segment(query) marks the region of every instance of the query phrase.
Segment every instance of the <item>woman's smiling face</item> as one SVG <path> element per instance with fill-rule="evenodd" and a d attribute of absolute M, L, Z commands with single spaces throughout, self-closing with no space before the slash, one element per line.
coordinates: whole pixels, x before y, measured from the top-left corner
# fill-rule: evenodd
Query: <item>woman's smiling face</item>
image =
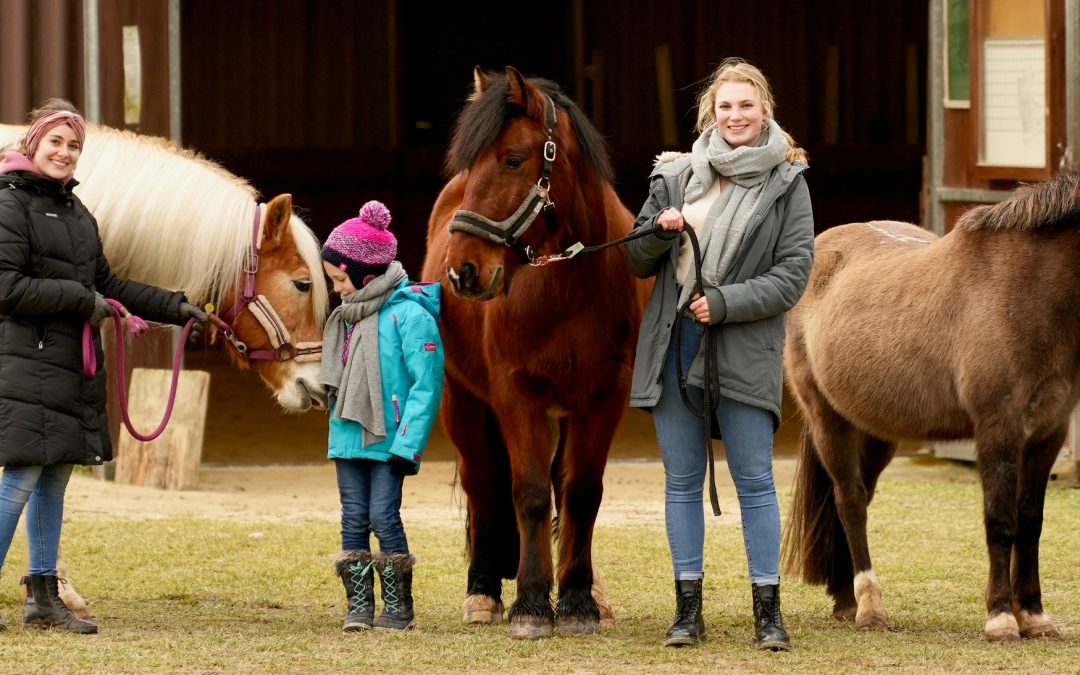
<path fill-rule="evenodd" d="M 762 102 L 757 90 L 750 82 L 725 82 L 717 89 L 714 102 L 714 113 L 718 131 L 731 148 L 757 145 L 765 124 L 765 114 Z"/>
<path fill-rule="evenodd" d="M 42 174 L 58 180 L 65 181 L 72 176 L 81 153 L 81 145 L 73 129 L 66 124 L 58 124 L 47 132 L 40 142 L 31 160 L 34 165 Z"/>

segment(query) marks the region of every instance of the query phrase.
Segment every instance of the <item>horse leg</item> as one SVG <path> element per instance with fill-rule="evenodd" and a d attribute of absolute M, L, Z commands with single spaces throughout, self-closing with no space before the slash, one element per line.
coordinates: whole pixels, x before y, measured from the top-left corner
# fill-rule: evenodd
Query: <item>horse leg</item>
<path fill-rule="evenodd" d="M 571 417 L 568 428 L 569 444 L 563 461 L 561 474 L 554 479 L 562 488 L 557 491 L 561 498 L 557 507 L 560 515 L 558 580 L 559 598 L 556 611 L 560 632 L 564 634 L 591 634 L 598 630 L 602 616 L 594 595 L 592 544 L 595 522 L 603 494 L 603 476 L 610 445 L 623 410 L 621 405 L 599 408 L 586 415 Z M 612 396 L 612 400 L 623 400 Z"/>
<path fill-rule="evenodd" d="M 566 418 L 562 418 L 559 427 L 559 438 L 552 466 L 552 481 L 556 514 L 553 525 L 553 537 L 556 542 L 563 541 L 559 515 L 564 507 L 563 492 L 563 482 L 561 478 L 564 474 L 563 459 L 565 452 L 567 433 L 567 423 Z M 591 595 L 599 612 L 599 628 L 604 629 L 614 628 L 616 624 L 616 617 L 613 609 L 606 597 L 606 593 L 600 572 L 593 560 L 592 569 L 592 580 Z M 560 631 L 566 634 L 567 628 L 560 620 Z M 557 572 L 557 578 L 562 578 Z"/>
<path fill-rule="evenodd" d="M 1063 426 L 1044 440 L 1029 443 L 1021 459 L 1021 470 L 1019 483 L 1017 532 L 1013 550 L 1012 573 L 1013 611 L 1021 636 L 1027 638 L 1058 638 L 1059 634 L 1042 606 L 1039 570 L 1039 544 L 1042 528 L 1045 496 L 1050 472 L 1067 433 L 1067 427 Z"/>
<path fill-rule="evenodd" d="M 1019 626 L 1013 612 L 1013 600 L 1011 579 L 1011 558 L 1016 540 L 1018 521 L 1018 471 L 1021 450 L 1023 446 L 1022 433 L 999 423 L 976 429 L 976 463 L 979 471 L 984 497 L 984 523 L 989 562 L 989 573 L 985 596 L 987 612 L 984 634 L 988 640 L 998 642 L 1020 642 Z"/>
<path fill-rule="evenodd" d="M 509 612 L 510 624 L 508 634 L 511 638 L 532 639 L 550 636 L 553 630 L 554 614 L 551 604 L 553 577 L 551 542 L 552 524 L 552 487 L 550 475 L 552 460 L 551 434 L 546 416 L 539 406 L 533 405 L 517 391 L 507 405 L 495 408 L 501 429 L 514 431 L 504 434 L 509 452 L 514 511 L 520 536 L 517 577 L 517 597 Z"/>
<path fill-rule="evenodd" d="M 467 540 L 469 563 L 466 598 L 462 608 L 464 620 L 471 623 L 498 623 L 502 621 L 504 610 L 501 597 L 502 578 L 513 578 L 517 571 L 518 535 L 510 489 L 509 457 L 491 409 L 447 378 L 441 412 L 445 432 L 458 450 L 460 479 L 468 500 Z"/>
<path fill-rule="evenodd" d="M 786 568 L 801 567 L 804 582 L 825 583 L 828 594 L 834 598 L 833 616 L 843 620 L 853 620 L 862 629 L 885 629 L 889 627 L 880 586 L 872 567 L 866 535 L 867 509 L 880 474 L 894 456 L 896 444 L 871 436 L 856 428 L 834 410 L 809 377 L 804 377 L 795 383 L 805 420 L 796 487 L 787 536 Z"/>

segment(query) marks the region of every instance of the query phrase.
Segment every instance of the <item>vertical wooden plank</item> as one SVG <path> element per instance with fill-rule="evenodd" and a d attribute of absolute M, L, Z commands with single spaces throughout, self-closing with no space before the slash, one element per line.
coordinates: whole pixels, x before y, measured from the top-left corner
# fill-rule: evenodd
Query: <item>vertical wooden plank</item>
<path fill-rule="evenodd" d="M 167 427 L 158 438 L 145 442 L 137 440 L 124 429 L 116 452 L 116 481 L 120 482 L 164 489 L 192 489 L 197 487 L 206 417 L 210 377 L 207 371 L 186 370 L 181 372 L 171 419 Z M 129 401 L 129 415 L 134 428 L 143 434 L 153 431 L 162 419 L 166 407 L 172 374 L 170 370 L 138 368 L 132 372 Z"/>

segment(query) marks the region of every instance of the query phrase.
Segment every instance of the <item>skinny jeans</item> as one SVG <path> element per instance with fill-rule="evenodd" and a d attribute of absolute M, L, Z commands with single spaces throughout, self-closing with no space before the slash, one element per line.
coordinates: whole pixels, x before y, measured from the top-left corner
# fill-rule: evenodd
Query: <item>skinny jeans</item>
<path fill-rule="evenodd" d="M 8 555 L 21 514 L 26 505 L 26 528 L 29 545 L 29 575 L 55 575 L 64 509 L 64 499 L 67 485 L 73 469 L 71 463 L 58 465 L 5 467 L 0 478 L 0 568 Z"/>
<path fill-rule="evenodd" d="M 661 396 L 652 412 L 665 472 L 665 522 L 676 580 L 694 580 L 703 578 L 704 516 L 703 489 L 707 474 L 707 459 L 705 443 L 705 420 L 693 414 L 683 402 L 675 362 L 677 347 L 681 348 L 681 362 L 685 373 L 698 352 L 706 326 L 685 316 L 679 316 L 682 326 L 681 346 L 677 346 L 673 332 L 662 373 L 663 385 Z M 743 536 L 751 583 L 757 585 L 775 585 L 779 582 L 780 519 L 772 467 L 773 421 L 770 411 L 718 395 L 714 411 L 724 443 L 726 461 L 738 494 Z M 699 411 L 703 404 L 703 390 L 689 385 L 688 396 Z"/>

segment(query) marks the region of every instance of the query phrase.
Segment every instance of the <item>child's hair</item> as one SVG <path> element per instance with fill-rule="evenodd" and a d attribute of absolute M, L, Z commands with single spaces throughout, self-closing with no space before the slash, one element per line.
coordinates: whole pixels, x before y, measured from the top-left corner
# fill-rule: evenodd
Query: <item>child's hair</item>
<path fill-rule="evenodd" d="M 364 204 L 357 217 L 344 221 L 331 232 L 322 248 L 322 258 L 345 272 L 349 277 L 355 288 L 361 288 L 366 278 L 383 274 L 391 262 L 396 258 L 397 240 L 388 230 L 392 215 L 382 202 L 372 200 Z"/>

